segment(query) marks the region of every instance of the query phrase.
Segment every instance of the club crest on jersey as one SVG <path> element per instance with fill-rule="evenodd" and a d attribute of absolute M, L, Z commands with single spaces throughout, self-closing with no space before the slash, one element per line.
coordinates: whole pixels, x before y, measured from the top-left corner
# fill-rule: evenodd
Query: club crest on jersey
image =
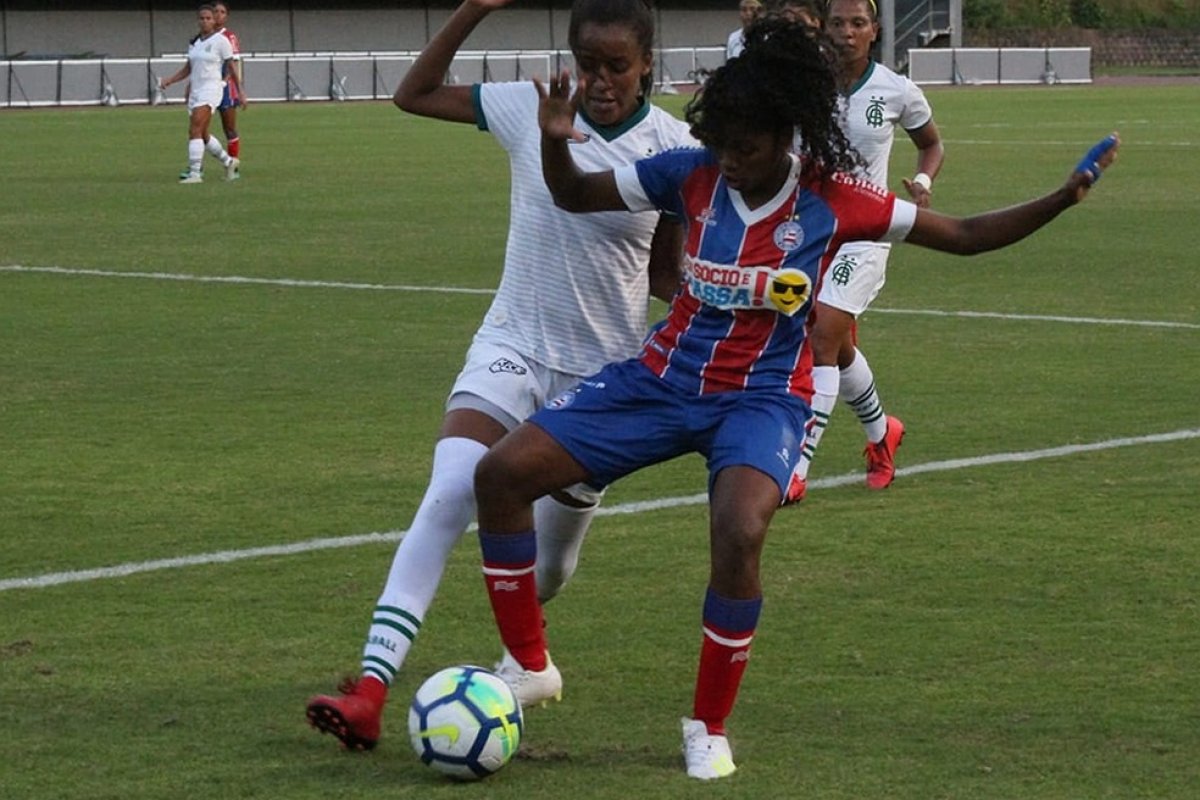
<path fill-rule="evenodd" d="M 885 100 L 881 97 L 872 96 L 868 105 L 865 111 L 865 121 L 869 126 L 877 128 L 883 126 L 885 121 L 884 116 Z"/>
<path fill-rule="evenodd" d="M 804 231 L 801 225 L 792 219 L 778 225 L 773 234 L 774 243 L 781 251 L 791 252 L 799 248 L 804 243 Z"/>
<path fill-rule="evenodd" d="M 812 283 L 807 274 L 799 270 L 791 269 L 785 269 L 775 273 L 772 277 L 768 295 L 777 310 L 786 315 L 792 316 L 802 307 L 809 298 L 812 288 Z"/>
<path fill-rule="evenodd" d="M 508 373 L 518 375 L 523 375 L 527 374 L 527 368 L 506 358 L 500 358 L 493 362 L 489 367 L 489 371 L 493 373 Z"/>
<path fill-rule="evenodd" d="M 717 224 L 715 210 L 711 207 L 706 207 L 695 217 L 696 221 L 706 226 L 713 226 Z"/>

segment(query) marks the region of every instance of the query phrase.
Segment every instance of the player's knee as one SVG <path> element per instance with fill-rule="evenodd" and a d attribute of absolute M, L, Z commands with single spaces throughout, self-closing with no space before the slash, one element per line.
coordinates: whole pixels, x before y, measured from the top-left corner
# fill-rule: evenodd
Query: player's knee
<path fill-rule="evenodd" d="M 818 365 L 831 365 L 837 362 L 843 339 L 845 338 L 842 330 L 833 326 L 822 326 L 819 322 L 810 333 L 810 340 L 814 363 Z"/>
<path fill-rule="evenodd" d="M 504 491 L 506 466 L 501 458 L 495 457 L 495 453 L 488 453 L 477 465 L 474 476 L 474 490 L 477 498 L 481 500 L 491 498 Z"/>

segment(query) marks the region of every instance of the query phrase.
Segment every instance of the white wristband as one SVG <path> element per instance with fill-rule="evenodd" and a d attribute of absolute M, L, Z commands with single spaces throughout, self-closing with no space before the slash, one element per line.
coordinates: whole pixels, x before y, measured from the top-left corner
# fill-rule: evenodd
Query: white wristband
<path fill-rule="evenodd" d="M 926 191 L 931 193 L 932 181 L 931 177 L 927 174 L 923 172 L 919 172 L 911 179 L 911 183 L 918 185 L 925 189 Z"/>

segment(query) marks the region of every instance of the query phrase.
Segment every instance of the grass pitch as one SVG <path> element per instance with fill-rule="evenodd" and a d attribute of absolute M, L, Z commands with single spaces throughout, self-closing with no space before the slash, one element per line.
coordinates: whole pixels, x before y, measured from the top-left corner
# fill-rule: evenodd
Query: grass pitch
<path fill-rule="evenodd" d="M 355 670 L 362 638 L 393 551 L 394 537 L 343 538 L 404 530 L 423 491 L 443 400 L 498 278 L 507 220 L 507 161 L 492 139 L 470 127 L 410 118 L 386 104 L 255 105 L 242 118 L 244 180 L 226 185 L 210 159 L 205 185 L 176 186 L 184 162 L 185 114 L 179 107 L 0 112 L 0 622 L 0 795 L 16 798 L 713 798 L 1191 798 L 1200 779 L 1197 607 L 1200 345 L 1194 178 L 1200 171 L 1200 111 L 1191 86 L 944 89 L 929 92 L 948 150 L 934 205 L 954 214 L 1001 206 L 1056 187 L 1086 147 L 1114 128 L 1124 137 L 1120 160 L 1083 205 L 1009 250 L 963 259 L 897 246 L 887 287 L 860 329 L 886 405 L 910 429 L 898 460 L 907 470 L 886 493 L 867 493 L 859 483 L 861 431 L 845 408 L 838 409 L 815 464 L 809 500 L 776 516 L 765 558 L 766 606 L 731 731 L 739 773 L 713 786 L 690 783 L 680 767 L 678 718 L 689 711 L 708 558 L 703 467 L 694 457 L 647 470 L 614 487 L 592 531 L 576 581 L 548 609 L 552 650 L 567 679 L 564 703 L 529 713 L 521 758 L 477 786 L 446 783 L 414 759 L 406 739 L 406 698 L 428 674 L 452 662 L 490 663 L 499 652 L 471 535 L 459 547 L 390 703 L 381 747 L 367 756 L 344 753 L 304 725 L 304 701 Z M 912 148 L 899 141 L 895 176 L 912 171 Z"/>

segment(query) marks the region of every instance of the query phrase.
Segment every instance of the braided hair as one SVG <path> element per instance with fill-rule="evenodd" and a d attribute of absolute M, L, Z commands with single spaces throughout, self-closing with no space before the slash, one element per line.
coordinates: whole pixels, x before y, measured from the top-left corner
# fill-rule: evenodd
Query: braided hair
<path fill-rule="evenodd" d="M 710 74 L 684 111 L 693 135 L 706 146 L 718 146 L 745 131 L 777 132 L 787 136 L 792 130 L 799 135 L 798 151 L 808 175 L 823 179 L 835 172 L 852 172 L 862 161 L 838 125 L 839 109 L 833 52 L 826 40 L 805 27 L 782 18 L 772 17 L 756 21 L 745 34 L 746 50 Z"/>

